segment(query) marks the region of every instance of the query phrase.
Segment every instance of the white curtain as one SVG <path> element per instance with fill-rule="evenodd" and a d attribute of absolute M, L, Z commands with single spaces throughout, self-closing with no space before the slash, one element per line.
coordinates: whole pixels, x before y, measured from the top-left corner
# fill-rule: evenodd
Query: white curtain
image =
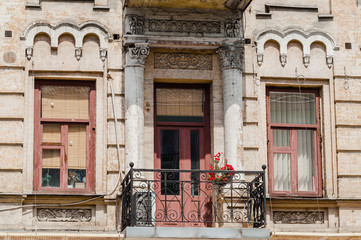
<path fill-rule="evenodd" d="M 315 175 L 314 142 L 314 130 L 297 130 L 297 146 L 298 152 L 297 150 L 298 170 L 298 191 L 310 191 L 314 190 L 313 182 Z"/>
<path fill-rule="evenodd" d="M 278 123 L 301 124 L 315 124 L 316 122 L 315 99 L 315 95 L 312 93 L 300 93 L 274 92 L 270 92 L 271 110 L 271 123 Z"/>
<path fill-rule="evenodd" d="M 273 129 L 273 146 L 289 148 L 290 153 L 273 153 L 274 169 L 274 191 L 291 191 L 291 151 L 298 157 L 296 162 L 298 171 L 298 191 L 310 191 L 314 190 L 315 167 L 314 136 L 314 129 L 291 129 Z M 271 123 L 305 124 L 315 124 L 316 122 L 315 95 L 311 93 L 298 93 L 272 92 L 270 93 Z M 290 141 L 291 136 L 297 134 L 297 153 L 295 153 Z"/>

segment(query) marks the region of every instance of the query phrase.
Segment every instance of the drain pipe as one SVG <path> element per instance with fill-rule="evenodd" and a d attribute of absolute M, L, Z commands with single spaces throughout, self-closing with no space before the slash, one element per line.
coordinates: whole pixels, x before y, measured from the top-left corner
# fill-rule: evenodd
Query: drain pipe
<path fill-rule="evenodd" d="M 115 98 L 112 81 L 113 79 L 109 73 L 107 75 L 107 79 L 110 85 L 112 102 L 112 108 L 114 119 L 115 137 L 116 143 L 117 155 L 119 171 L 117 180 L 113 190 L 109 193 L 107 194 L 109 195 L 113 194 L 116 190 L 121 180 L 121 165 L 120 154 L 120 150 L 118 138 L 118 132 L 117 121 L 118 121 L 115 108 Z"/>

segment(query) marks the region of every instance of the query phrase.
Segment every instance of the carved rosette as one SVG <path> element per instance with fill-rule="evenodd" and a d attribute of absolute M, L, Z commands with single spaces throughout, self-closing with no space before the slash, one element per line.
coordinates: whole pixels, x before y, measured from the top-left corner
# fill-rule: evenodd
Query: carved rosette
<path fill-rule="evenodd" d="M 213 68 L 212 54 L 198 54 L 190 53 L 179 52 L 175 53 L 154 53 L 154 69 L 173 69 L 194 70 L 212 70 Z"/>
<path fill-rule="evenodd" d="M 238 19 L 226 19 L 224 23 L 225 35 L 226 37 L 237 38 L 235 37 L 240 37 L 241 33 L 241 27 L 240 20 Z"/>
<path fill-rule="evenodd" d="M 275 211 L 273 214 L 273 222 L 277 224 L 323 224 L 324 222 L 324 212 L 315 211 L 311 212 L 305 211 Z"/>
<path fill-rule="evenodd" d="M 143 65 L 145 64 L 145 60 L 147 56 L 149 53 L 149 48 L 147 44 L 137 44 L 133 47 L 130 47 L 128 53 L 130 58 L 138 64 Z"/>
<path fill-rule="evenodd" d="M 92 210 L 90 209 L 70 209 L 64 208 L 66 209 L 54 208 L 38 208 L 37 211 L 37 217 L 38 221 L 57 222 L 90 222 L 92 218 Z"/>
<path fill-rule="evenodd" d="M 134 35 L 140 35 L 144 34 L 145 30 L 145 19 L 143 16 L 133 15 L 127 15 L 128 25 L 130 33 Z"/>
<path fill-rule="evenodd" d="M 242 65 L 241 58 L 243 54 L 243 48 L 244 47 L 239 44 L 237 44 L 232 45 L 225 45 L 221 47 L 217 50 L 217 54 L 219 55 L 221 67 L 223 69 L 241 69 Z"/>

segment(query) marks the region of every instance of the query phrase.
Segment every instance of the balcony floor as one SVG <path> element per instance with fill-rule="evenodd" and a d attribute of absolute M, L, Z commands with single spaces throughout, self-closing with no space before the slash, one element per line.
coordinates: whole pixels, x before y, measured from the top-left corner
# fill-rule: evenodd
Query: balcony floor
<path fill-rule="evenodd" d="M 127 240 L 128 239 L 142 239 L 149 238 L 178 239 L 232 239 L 270 239 L 270 230 L 262 228 L 210 228 L 188 227 L 127 227 L 123 232 Z"/>

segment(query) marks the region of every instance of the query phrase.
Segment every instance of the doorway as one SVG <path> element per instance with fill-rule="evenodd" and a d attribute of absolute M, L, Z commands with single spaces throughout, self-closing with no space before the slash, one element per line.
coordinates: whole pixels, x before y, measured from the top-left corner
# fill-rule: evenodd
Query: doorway
<path fill-rule="evenodd" d="M 160 171 L 155 173 L 155 178 L 159 179 L 159 183 L 155 190 L 157 191 L 156 208 L 156 215 L 157 225 L 162 226 L 205 226 L 204 217 L 209 211 L 205 203 L 210 195 L 210 190 L 207 190 L 205 184 L 200 181 L 201 175 L 197 170 L 207 170 L 210 164 L 210 140 L 209 117 L 209 85 L 179 84 L 155 84 L 155 136 L 154 163 L 155 169 Z M 170 171 L 162 171 L 166 169 Z"/>

